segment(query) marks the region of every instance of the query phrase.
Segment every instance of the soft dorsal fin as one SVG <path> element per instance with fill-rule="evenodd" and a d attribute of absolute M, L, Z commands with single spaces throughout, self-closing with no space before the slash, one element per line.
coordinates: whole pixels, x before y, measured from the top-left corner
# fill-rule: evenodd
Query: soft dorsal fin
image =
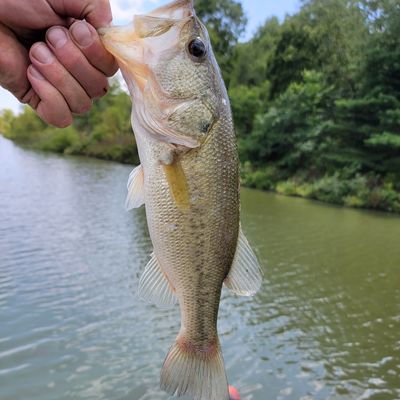
<path fill-rule="evenodd" d="M 134 208 L 138 208 L 144 204 L 144 178 L 143 169 L 141 165 L 137 166 L 131 173 L 129 177 L 127 186 L 128 190 L 128 194 L 126 200 L 125 206 L 128 211 Z"/>
<path fill-rule="evenodd" d="M 171 308 L 176 304 L 177 300 L 174 290 L 163 271 L 154 253 L 152 253 L 150 260 L 146 266 L 139 283 L 139 289 L 138 293 L 140 298 L 149 303 L 153 303 L 160 308 Z"/>
<path fill-rule="evenodd" d="M 250 246 L 241 228 L 240 227 L 236 253 L 229 273 L 224 282 L 227 287 L 237 295 L 246 296 L 252 296 L 260 289 L 262 280 L 261 270 L 256 256 Z"/>

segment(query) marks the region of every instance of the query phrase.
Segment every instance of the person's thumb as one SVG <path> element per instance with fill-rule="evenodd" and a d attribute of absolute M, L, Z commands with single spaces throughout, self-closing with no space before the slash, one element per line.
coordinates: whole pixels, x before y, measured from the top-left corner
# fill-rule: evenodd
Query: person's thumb
<path fill-rule="evenodd" d="M 33 91 L 27 77 L 27 69 L 30 63 L 27 50 L 16 38 L 13 32 L 4 25 L 0 23 L 0 41 L 1 45 L 0 60 L 0 85 L 11 92 L 17 99 L 23 103 L 29 103 L 32 107 L 37 100 L 37 97 Z"/>
<path fill-rule="evenodd" d="M 47 0 L 48 3 L 57 14 L 63 17 L 70 17 L 78 19 L 84 19 L 96 28 L 102 27 L 110 24 L 112 20 L 112 15 L 109 0 Z"/>

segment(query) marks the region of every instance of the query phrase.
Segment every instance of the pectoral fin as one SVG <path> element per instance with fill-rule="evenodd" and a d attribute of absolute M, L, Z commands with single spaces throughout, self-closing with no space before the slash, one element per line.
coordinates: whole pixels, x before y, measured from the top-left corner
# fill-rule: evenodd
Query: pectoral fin
<path fill-rule="evenodd" d="M 240 228 L 239 233 L 237 250 L 229 273 L 224 283 L 227 287 L 237 295 L 246 296 L 252 296 L 258 291 L 261 286 L 261 282 L 262 280 L 260 267 L 256 257 L 247 240 L 241 228 Z"/>
<path fill-rule="evenodd" d="M 180 161 L 178 160 L 169 165 L 163 165 L 163 167 L 169 186 L 172 197 L 174 200 L 177 207 L 181 209 L 188 208 L 190 204 L 189 192 L 189 188 L 185 174 Z"/>
<path fill-rule="evenodd" d="M 127 186 L 128 190 L 128 194 L 126 200 L 125 206 L 128 211 L 134 208 L 138 208 L 144 204 L 144 178 L 143 169 L 141 165 L 137 166 L 131 173 L 129 177 Z"/>
<path fill-rule="evenodd" d="M 173 289 L 166 276 L 163 272 L 159 263 L 154 253 L 153 253 L 150 260 L 147 265 L 139 283 L 139 291 L 138 293 L 140 298 L 149 303 L 153 303 L 160 308 L 170 308 L 174 306 L 177 300 Z"/>

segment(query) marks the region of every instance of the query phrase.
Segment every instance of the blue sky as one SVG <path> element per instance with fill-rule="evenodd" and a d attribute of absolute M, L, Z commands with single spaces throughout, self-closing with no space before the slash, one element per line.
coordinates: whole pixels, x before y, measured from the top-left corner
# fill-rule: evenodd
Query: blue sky
<path fill-rule="evenodd" d="M 268 17 L 277 16 L 281 20 L 283 20 L 286 14 L 292 14 L 296 12 L 300 9 L 300 0 L 242 0 L 243 7 L 248 18 L 248 25 L 245 37 L 246 40 L 250 38 L 254 32 Z"/>
<path fill-rule="evenodd" d="M 282 20 L 286 14 L 292 14 L 299 10 L 300 6 L 300 0 L 241 0 L 245 12 L 248 18 L 248 24 L 247 31 L 241 40 L 246 40 L 250 38 L 257 28 L 268 18 L 272 16 L 276 16 Z M 134 14 L 146 12 L 159 5 L 166 4 L 170 0 L 110 0 L 112 6 L 115 23 L 120 24 L 129 22 Z M 20 108 L 18 101 L 4 89 L 0 88 L 0 109 L 9 108 L 17 112 Z"/>

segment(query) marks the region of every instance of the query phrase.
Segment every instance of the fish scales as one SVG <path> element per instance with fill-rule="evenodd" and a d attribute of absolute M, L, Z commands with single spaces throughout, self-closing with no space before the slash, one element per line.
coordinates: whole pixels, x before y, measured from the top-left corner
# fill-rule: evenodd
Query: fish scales
<path fill-rule="evenodd" d="M 154 250 L 139 283 L 139 296 L 161 307 L 171 307 L 178 300 L 181 313 L 181 329 L 164 362 L 161 373 L 161 387 L 173 396 L 190 395 L 196 400 L 228 400 L 228 387 L 217 330 L 218 311 L 223 283 L 237 295 L 254 295 L 261 285 L 260 267 L 240 227 L 239 176 L 239 162 L 229 101 L 219 68 L 213 55 L 207 31 L 196 16 L 191 0 L 177 0 L 144 16 L 135 16 L 132 24 L 125 27 L 108 27 L 100 31 L 104 45 L 117 59 L 129 88 L 133 102 L 132 123 L 141 162 L 129 177 L 128 186 L 127 209 L 133 209 L 145 204 L 148 227 Z"/>
<path fill-rule="evenodd" d="M 228 128 L 232 125 L 228 116 L 213 127 L 205 145 L 184 155 L 180 160 L 189 185 L 190 207 L 182 208 L 177 206 L 169 190 L 167 180 L 158 159 L 164 150 L 163 145 L 159 145 L 160 150 L 156 151 L 157 143 L 148 143 L 145 148 L 152 150 L 142 159 L 148 159 L 144 165 L 146 187 L 145 200 L 148 224 L 151 238 L 154 245 L 155 253 L 175 289 L 182 308 L 182 324 L 185 328 L 188 339 L 193 340 L 195 344 L 200 346 L 206 340 L 215 340 L 218 309 L 222 284 L 230 269 L 236 249 L 239 226 L 238 163 L 235 141 L 231 138 L 233 130 Z M 147 163 L 158 164 L 157 168 L 146 168 Z"/>

